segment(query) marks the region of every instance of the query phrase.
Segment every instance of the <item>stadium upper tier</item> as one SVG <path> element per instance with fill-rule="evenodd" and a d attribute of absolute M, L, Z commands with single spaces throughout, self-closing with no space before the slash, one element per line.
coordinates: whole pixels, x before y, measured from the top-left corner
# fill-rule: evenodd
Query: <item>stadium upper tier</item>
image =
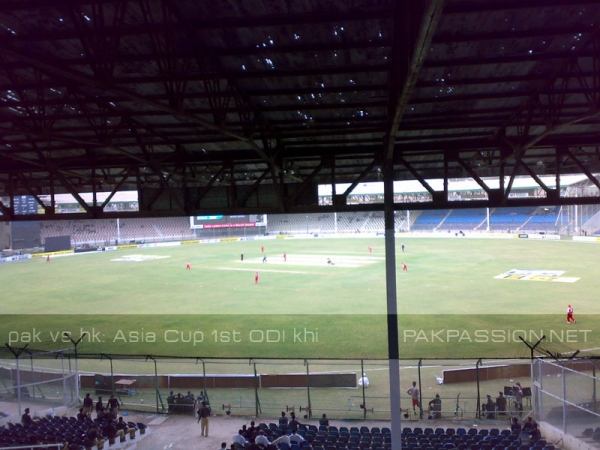
<path fill-rule="evenodd" d="M 190 226 L 190 221 L 188 217 L 171 218 L 121 219 L 91 220 L 46 221 L 41 223 L 41 234 L 42 242 L 46 237 L 70 235 L 73 244 L 113 245 L 116 241 L 123 242 L 134 240 L 144 240 L 187 239 L 194 236 Z"/>
<path fill-rule="evenodd" d="M 47 221 L 40 223 L 42 243 L 46 237 L 69 235 L 74 246 L 81 245 L 113 245 L 117 242 L 141 241 L 150 242 L 204 238 L 220 238 L 227 232 L 227 236 L 241 236 L 261 234 L 321 234 L 344 233 L 380 233 L 385 231 L 384 214 L 380 211 L 366 212 L 324 213 L 269 215 L 266 228 L 233 228 L 194 230 L 190 226 L 190 217 L 165 218 Z M 396 211 L 394 228 L 396 232 L 411 231 L 424 232 L 447 231 L 543 232 L 550 233 L 558 233 L 565 224 L 569 225 L 573 219 L 570 212 L 566 213 L 559 208 L 535 207 L 514 207 L 490 209 L 480 208 L 476 209 L 408 211 Z M 581 219 L 592 223 L 600 213 L 597 208 L 591 209 L 580 212 Z"/>
<path fill-rule="evenodd" d="M 483 208 L 468 210 L 446 210 L 424 211 L 416 220 L 411 229 L 413 231 L 441 231 L 445 230 L 482 231 L 489 229 L 493 231 L 500 231 L 557 232 L 559 208 L 512 207 L 510 208 L 497 208 L 489 211 L 489 223 L 487 210 Z"/>

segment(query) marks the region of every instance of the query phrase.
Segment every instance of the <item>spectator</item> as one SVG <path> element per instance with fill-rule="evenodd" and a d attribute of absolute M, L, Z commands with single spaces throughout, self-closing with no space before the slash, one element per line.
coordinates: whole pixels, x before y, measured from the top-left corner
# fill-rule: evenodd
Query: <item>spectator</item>
<path fill-rule="evenodd" d="M 273 444 L 276 446 L 283 442 L 289 445 L 291 443 L 290 438 L 288 435 L 284 434 L 283 435 L 276 439 L 272 441 L 272 445 Z"/>
<path fill-rule="evenodd" d="M 418 387 L 416 385 L 416 381 L 413 381 L 412 386 L 412 387 L 407 390 L 407 393 L 411 396 L 413 411 L 415 415 L 416 413 L 416 408 L 417 406 L 421 410 L 419 398 L 420 398 L 420 391 Z"/>
<path fill-rule="evenodd" d="M 520 425 L 517 417 L 513 417 L 512 420 L 510 427 L 512 433 L 520 433 L 521 429 L 521 425 Z"/>
<path fill-rule="evenodd" d="M 266 448 L 270 443 L 268 439 L 265 435 L 263 430 L 259 430 L 258 434 L 255 439 L 255 443 Z"/>
<path fill-rule="evenodd" d="M 519 412 L 519 417 L 522 417 L 523 407 L 523 392 L 521 386 L 519 382 L 517 382 L 513 389 L 513 393 L 515 400 L 514 400 L 516 405 Z"/>
<path fill-rule="evenodd" d="M 198 414 L 199 420 L 201 424 L 201 436 L 208 437 L 209 428 L 209 424 L 210 410 L 207 405 L 205 401 L 202 401 L 200 409 L 199 407 Z"/>
<path fill-rule="evenodd" d="M 118 414 L 120 403 L 114 396 L 115 395 L 110 395 L 110 397 L 107 403 L 107 408 L 108 406 L 109 411 L 113 411 L 113 409 L 116 414 Z"/>
<path fill-rule="evenodd" d="M 506 414 L 507 399 L 504 397 L 503 392 L 499 392 L 499 396 L 496 399 L 496 404 L 497 414 L 500 416 L 505 416 Z"/>
<path fill-rule="evenodd" d="M 482 411 L 486 413 L 486 418 L 491 420 L 495 419 L 495 417 L 496 405 L 491 396 L 492 395 L 487 395 L 487 401 L 486 403 L 482 405 Z"/>
<path fill-rule="evenodd" d="M 434 399 L 433 399 L 428 403 L 429 407 L 429 418 L 434 419 L 441 419 L 442 401 L 440 397 L 437 393 Z"/>
<path fill-rule="evenodd" d="M 99 448 L 103 447 L 105 441 L 102 437 L 98 429 L 98 425 L 94 423 L 88 430 L 85 436 L 84 441 L 86 447 L 93 447 L 95 444 Z"/>
<path fill-rule="evenodd" d="M 301 444 L 305 439 L 300 435 L 298 434 L 297 429 L 294 428 L 291 435 L 289 437 L 291 443 Z"/>
<path fill-rule="evenodd" d="M 288 428 L 292 430 L 297 430 L 300 426 L 301 425 L 296 419 L 295 413 L 293 411 L 291 414 L 291 419 L 288 423 Z"/>
<path fill-rule="evenodd" d="M 123 417 L 119 417 L 116 427 L 121 430 L 124 430 L 125 432 L 130 434 L 130 439 L 135 439 L 135 428 L 130 426 L 129 425 L 129 424 L 124 421 Z"/>
<path fill-rule="evenodd" d="M 283 412 L 282 411 L 281 416 L 279 419 L 279 424 L 282 428 L 286 428 L 288 424 L 288 419 L 286 416 L 285 412 Z"/>
<path fill-rule="evenodd" d="M 96 413 L 100 412 L 103 408 L 104 409 L 102 398 L 102 396 L 99 396 L 95 407 Z"/>
<path fill-rule="evenodd" d="M 240 429 L 237 434 L 232 437 L 232 441 L 234 446 L 235 446 L 236 450 L 240 450 L 244 448 L 248 443 L 248 441 L 244 438 L 242 429 Z"/>
<path fill-rule="evenodd" d="M 29 426 L 33 424 L 34 422 L 30 415 L 30 410 L 29 408 L 25 408 L 24 413 L 21 418 L 21 424 L 24 426 Z"/>
<path fill-rule="evenodd" d="M 248 437 L 248 441 L 249 439 L 253 443 L 258 433 L 258 429 L 255 425 L 255 421 L 251 421 L 250 426 L 247 431 Z"/>
<path fill-rule="evenodd" d="M 77 420 L 80 421 L 86 421 L 84 420 L 88 417 L 87 414 L 84 413 L 84 408 L 80 408 L 79 411 L 79 413 L 77 415 Z"/>
<path fill-rule="evenodd" d="M 91 398 L 89 393 L 87 393 L 86 396 L 83 401 L 83 412 L 90 417 L 92 412 L 93 406 L 93 399 Z"/>
<path fill-rule="evenodd" d="M 327 414 L 323 414 L 321 419 L 319 419 L 319 425 L 322 426 L 329 427 L 329 421 L 326 415 Z"/>

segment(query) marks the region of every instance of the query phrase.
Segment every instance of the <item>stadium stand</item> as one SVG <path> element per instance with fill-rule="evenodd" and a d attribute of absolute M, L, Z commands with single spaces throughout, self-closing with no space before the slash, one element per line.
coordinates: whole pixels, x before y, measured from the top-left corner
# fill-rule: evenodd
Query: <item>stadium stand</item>
<path fill-rule="evenodd" d="M 527 230 L 542 232 L 556 232 L 556 225 L 558 218 L 558 213 L 559 209 L 558 207 L 550 209 L 542 207 L 543 208 L 538 208 L 530 218 L 520 229 L 524 231 Z"/>
<path fill-rule="evenodd" d="M 132 240 L 150 241 L 161 240 L 188 239 L 194 237 L 188 217 L 172 217 L 164 218 L 120 219 L 119 224 L 119 230 L 117 230 L 117 219 L 92 220 L 45 221 L 41 223 L 41 232 L 42 242 L 48 237 L 70 235 L 72 245 L 113 245 L 118 240 L 125 242 Z"/>
<path fill-rule="evenodd" d="M 54 416 L 39 419 L 28 425 L 8 423 L 7 427 L 0 428 L 0 447 L 12 447 L 41 444 L 47 444 L 68 443 L 68 450 L 79 450 L 91 448 L 95 445 L 89 440 L 88 432 L 93 425 L 97 425 L 102 439 L 105 439 L 106 443 L 114 442 L 114 439 L 104 434 L 102 423 L 95 419 L 78 420 L 74 417 L 65 417 Z M 148 425 L 141 423 L 127 422 L 128 432 L 130 440 L 135 438 L 135 433 L 144 434 Z"/>
<path fill-rule="evenodd" d="M 450 214 L 445 219 L 441 225 L 439 225 L 438 230 L 460 230 L 464 229 L 469 230 L 474 230 L 485 224 L 487 213 L 485 208 L 478 208 L 480 209 L 464 210 L 451 210 Z"/>
<path fill-rule="evenodd" d="M 503 230 L 507 229 L 512 230 L 516 230 L 523 226 L 531 217 L 535 212 L 535 208 L 525 207 L 512 207 L 508 208 L 497 208 L 490 212 L 490 228 L 494 230 Z"/>
<path fill-rule="evenodd" d="M 439 226 L 443 223 L 445 217 L 449 215 L 451 211 L 449 210 L 427 210 L 422 212 L 412 225 L 411 229 L 414 231 L 433 231 Z"/>
<path fill-rule="evenodd" d="M 512 432 L 507 429 L 501 431 L 497 428 L 473 428 L 467 429 L 460 427 L 456 428 L 428 427 L 404 427 L 401 434 L 402 442 L 402 448 L 407 448 L 411 450 L 438 450 L 442 449 L 475 450 L 517 450 L 521 444 L 519 432 Z M 303 440 L 299 443 L 278 443 L 276 447 L 281 450 L 389 450 L 391 446 L 391 430 L 386 427 L 377 427 L 357 426 L 349 428 L 345 427 L 306 425 L 300 424 L 297 431 Z M 291 435 L 290 426 L 272 423 L 268 424 L 260 423 L 254 432 L 248 431 L 245 437 L 250 443 L 254 438 L 261 430 L 270 442 L 284 435 Z M 527 450 L 551 450 L 544 439 L 539 438 L 527 444 Z"/>

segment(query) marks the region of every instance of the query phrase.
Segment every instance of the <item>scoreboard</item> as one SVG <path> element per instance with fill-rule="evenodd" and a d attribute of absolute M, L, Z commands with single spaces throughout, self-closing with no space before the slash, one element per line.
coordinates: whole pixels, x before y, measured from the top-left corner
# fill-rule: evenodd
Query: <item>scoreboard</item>
<path fill-rule="evenodd" d="M 207 215 L 203 216 L 194 216 L 190 217 L 190 225 L 191 229 L 215 229 L 234 228 L 257 227 L 266 226 L 267 219 L 267 215 L 233 215 L 229 216 L 225 215 Z"/>
<path fill-rule="evenodd" d="M 38 213 L 38 204 L 34 197 L 30 195 L 18 195 L 13 197 L 14 203 L 14 211 L 16 215 L 29 215 Z"/>

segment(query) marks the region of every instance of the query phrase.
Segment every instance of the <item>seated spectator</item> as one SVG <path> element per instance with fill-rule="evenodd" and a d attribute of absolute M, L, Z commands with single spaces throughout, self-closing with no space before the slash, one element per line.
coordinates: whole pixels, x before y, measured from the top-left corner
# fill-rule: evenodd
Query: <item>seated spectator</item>
<path fill-rule="evenodd" d="M 222 442 L 220 447 L 219 450 L 227 450 L 227 446 L 226 442 Z"/>
<path fill-rule="evenodd" d="M 511 432 L 516 433 L 520 433 L 521 429 L 521 425 L 520 425 L 517 417 L 513 417 L 510 426 Z"/>
<path fill-rule="evenodd" d="M 125 441 L 125 431 L 122 429 L 118 429 L 115 422 L 110 421 L 102 428 L 102 433 L 109 441 L 109 445 L 115 442 L 117 435 L 120 439 L 120 443 Z"/>
<path fill-rule="evenodd" d="M 319 424 L 320 426 L 324 426 L 329 427 L 329 421 L 326 415 L 327 414 L 323 414 L 321 419 L 319 419 Z"/>
<path fill-rule="evenodd" d="M 434 419 L 441 419 L 442 401 L 440 397 L 437 393 L 434 399 L 433 399 L 428 403 L 429 407 L 429 418 Z"/>
<path fill-rule="evenodd" d="M 106 415 L 107 415 L 106 409 L 103 407 L 99 407 L 101 408 L 97 410 L 97 420 L 100 422 L 104 420 Z"/>
<path fill-rule="evenodd" d="M 534 422 L 533 425 L 533 427 L 531 431 L 531 441 L 535 443 L 536 442 L 540 439 L 541 439 L 541 433 L 538 427 L 538 424 Z"/>
<path fill-rule="evenodd" d="M 88 430 L 86 434 L 84 439 L 84 443 L 86 447 L 92 447 L 95 445 L 99 447 L 102 447 L 105 441 L 102 437 L 98 429 L 98 425 L 94 423 Z"/>
<path fill-rule="evenodd" d="M 84 408 L 80 408 L 79 411 L 79 413 L 77 415 L 77 420 L 80 421 L 85 421 L 88 416 L 87 415 L 84 411 Z"/>
<path fill-rule="evenodd" d="M 124 421 L 123 417 L 119 417 L 118 421 L 116 425 L 118 429 L 123 430 L 127 433 L 131 434 L 130 435 L 130 439 L 135 439 L 135 428 L 130 426 L 128 423 Z"/>
<path fill-rule="evenodd" d="M 300 435 L 298 434 L 297 429 L 294 428 L 291 435 L 289 437 L 291 443 L 301 444 L 305 439 Z"/>
<path fill-rule="evenodd" d="M 276 439 L 272 441 L 272 445 L 273 444 L 276 446 L 281 443 L 283 442 L 289 444 L 291 443 L 290 438 L 288 435 L 284 434 L 283 435 Z"/>
<path fill-rule="evenodd" d="M 21 418 L 21 424 L 24 426 L 29 426 L 33 424 L 34 422 L 30 415 L 30 410 L 29 408 L 25 408 L 24 413 Z"/>
<path fill-rule="evenodd" d="M 495 419 L 495 415 L 496 405 L 491 396 L 487 394 L 487 401 L 486 403 L 482 405 L 482 409 L 486 414 L 486 418 L 489 419 Z"/>
<path fill-rule="evenodd" d="M 260 430 L 257 435 L 255 439 L 255 443 L 265 448 L 270 444 L 269 440 L 268 439 L 265 435 L 263 430 Z"/>
<path fill-rule="evenodd" d="M 528 417 L 527 421 L 523 424 L 522 428 L 522 432 L 531 433 L 532 429 L 533 431 L 534 425 L 535 423 L 531 417 Z"/>
<path fill-rule="evenodd" d="M 244 430 L 240 429 L 237 434 L 232 437 L 232 440 L 233 444 L 237 450 L 240 450 L 244 448 L 248 443 L 248 442 L 243 435 L 243 431 Z"/>

